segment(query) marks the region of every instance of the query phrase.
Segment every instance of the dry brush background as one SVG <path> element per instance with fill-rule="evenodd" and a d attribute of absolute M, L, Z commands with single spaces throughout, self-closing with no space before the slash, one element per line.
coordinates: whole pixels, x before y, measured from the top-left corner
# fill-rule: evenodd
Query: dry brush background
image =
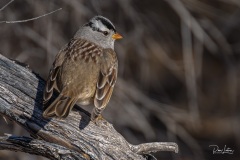
<path fill-rule="evenodd" d="M 175 159 L 179 160 L 202 159 L 209 159 L 213 158 L 235 160 L 240 156 L 240 100 L 240 81 L 240 1 L 236 0 L 114 0 L 52 0 L 48 1 L 34 0 L 19 0 L 13 2 L 5 8 L 1 8 L 7 4 L 9 0 L 0 0 L 0 21 L 8 21 L 21 20 L 39 16 L 62 7 L 62 10 L 42 18 L 24 23 L 0 23 L 0 53 L 9 58 L 18 60 L 27 64 L 37 73 L 46 78 L 55 56 L 62 46 L 67 43 L 78 29 L 82 25 L 90 18 L 98 14 L 108 17 L 115 24 L 117 31 L 125 37 L 116 43 L 116 50 L 119 60 L 119 77 L 110 103 L 104 113 L 104 117 L 110 122 L 114 124 L 115 128 L 130 142 L 135 144 L 153 141 L 173 141 L 178 143 L 180 150 L 178 155 L 170 153 L 158 153 L 154 155 L 160 159 Z M 1 127 L 0 134 L 9 133 L 16 135 L 24 135 L 28 134 L 16 124 L 9 121 L 8 125 L 0 116 L 0 123 Z M 41 160 L 45 158 L 22 153 L 14 153 L 6 151 L 0 151 L 0 159 L 17 160 L 24 159 Z M 233 155 L 212 155 L 211 143 L 223 148 L 225 144 L 235 150 Z"/>

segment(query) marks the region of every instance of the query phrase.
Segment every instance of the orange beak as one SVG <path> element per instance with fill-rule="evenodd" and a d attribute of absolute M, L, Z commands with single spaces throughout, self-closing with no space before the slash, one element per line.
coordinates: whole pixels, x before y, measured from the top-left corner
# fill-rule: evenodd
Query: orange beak
<path fill-rule="evenodd" d="M 116 33 L 112 35 L 112 38 L 116 40 L 118 39 L 122 39 L 123 37 L 118 33 Z"/>

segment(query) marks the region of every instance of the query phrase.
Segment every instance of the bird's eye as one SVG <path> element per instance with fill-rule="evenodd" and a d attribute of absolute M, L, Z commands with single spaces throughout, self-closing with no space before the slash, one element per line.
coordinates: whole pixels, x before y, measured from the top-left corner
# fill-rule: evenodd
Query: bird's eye
<path fill-rule="evenodd" d="M 103 33 L 106 37 L 108 34 L 108 32 L 107 31 L 103 31 Z"/>

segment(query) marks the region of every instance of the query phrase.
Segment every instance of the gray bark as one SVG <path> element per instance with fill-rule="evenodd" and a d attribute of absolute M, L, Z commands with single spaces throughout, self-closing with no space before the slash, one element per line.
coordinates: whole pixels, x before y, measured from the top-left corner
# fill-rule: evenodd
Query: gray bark
<path fill-rule="evenodd" d="M 127 142 L 113 127 L 110 123 L 103 119 L 96 124 L 91 122 L 89 118 L 90 114 L 79 107 L 75 107 L 75 108 L 66 119 L 59 119 L 55 118 L 49 119 L 44 119 L 42 116 L 42 98 L 45 82 L 42 78 L 27 68 L 16 63 L 0 55 L 0 114 L 14 121 L 27 130 L 34 138 L 26 137 L 20 137 L 9 135 L 0 137 L 0 149 L 19 151 L 40 155 L 54 160 L 57 159 L 70 159 L 89 160 L 114 159 L 118 160 L 123 159 L 136 159 L 140 160 L 149 159 L 154 159 L 154 156 L 149 155 L 151 152 L 168 151 L 178 152 L 178 147 L 176 143 L 167 142 L 169 143 L 149 143 L 137 145 L 133 145 Z"/>

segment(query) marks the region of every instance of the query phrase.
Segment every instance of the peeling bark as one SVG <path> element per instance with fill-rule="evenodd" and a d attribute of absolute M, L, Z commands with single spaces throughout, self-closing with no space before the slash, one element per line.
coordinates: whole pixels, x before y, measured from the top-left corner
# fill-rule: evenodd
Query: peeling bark
<path fill-rule="evenodd" d="M 26 152 L 31 154 L 35 154 L 43 156 L 53 160 L 58 159 L 70 159 L 89 160 L 114 159 L 118 160 L 123 159 L 136 159 L 140 160 L 149 159 L 154 159 L 154 157 L 148 154 L 152 152 L 165 151 L 172 151 L 176 153 L 178 152 L 178 147 L 176 143 L 166 142 L 158 142 L 135 145 L 129 144 L 113 127 L 110 123 L 103 119 L 103 120 L 98 121 L 97 125 L 90 121 L 90 114 L 79 107 L 75 107 L 68 117 L 65 119 L 59 119 L 55 118 L 49 119 L 44 119 L 42 116 L 42 98 L 45 82 L 42 78 L 37 75 L 27 68 L 16 63 L 0 55 L 0 114 L 14 121 L 27 130 L 34 138 L 11 136 L 6 136 L 0 137 L 0 149 Z"/>

